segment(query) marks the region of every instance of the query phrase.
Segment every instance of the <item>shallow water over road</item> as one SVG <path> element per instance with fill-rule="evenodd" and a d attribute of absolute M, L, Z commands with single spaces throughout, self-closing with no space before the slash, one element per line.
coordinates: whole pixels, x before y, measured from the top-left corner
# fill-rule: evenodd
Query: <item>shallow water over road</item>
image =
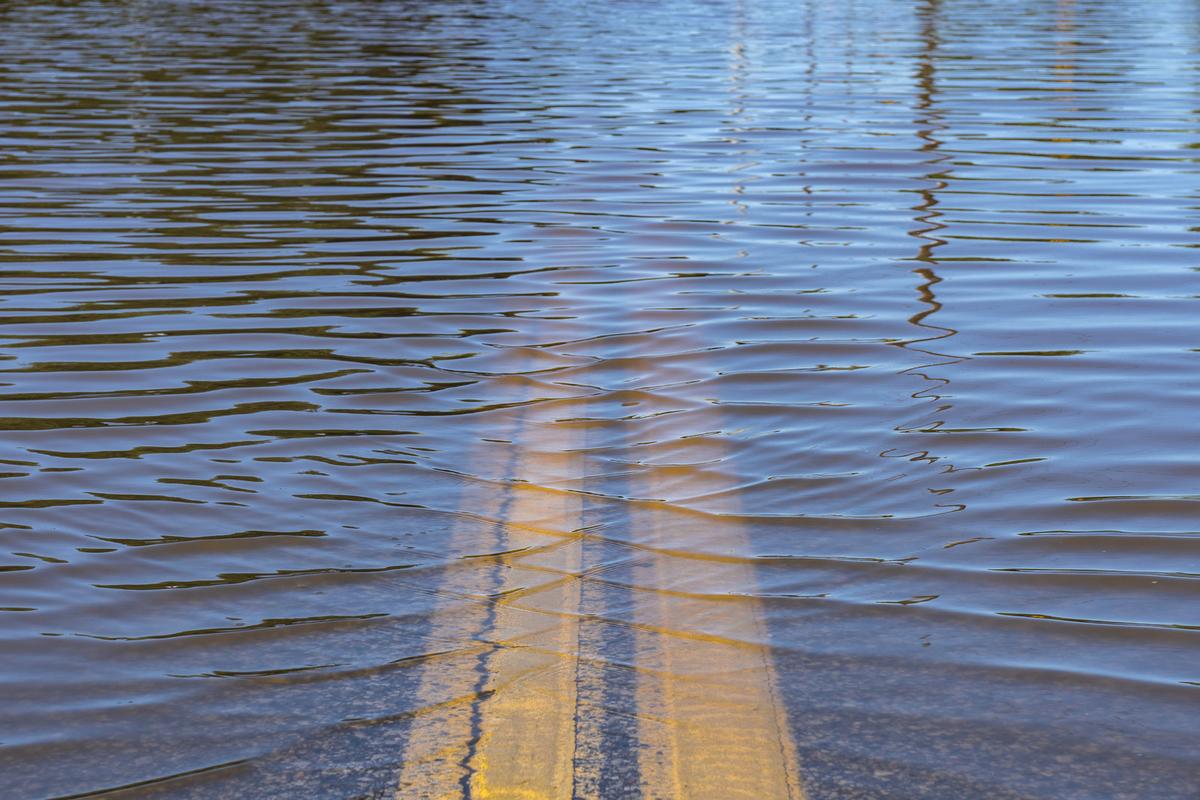
<path fill-rule="evenodd" d="M 4 798 L 896 798 L 1182 799 L 1200 797 L 1200 438 L 1197 311 L 1200 259 L 1200 9 L 1190 0 L 859 0 L 667 2 L 97 2 L 0 4 L 4 113 L 0 119 L 0 763 Z"/>

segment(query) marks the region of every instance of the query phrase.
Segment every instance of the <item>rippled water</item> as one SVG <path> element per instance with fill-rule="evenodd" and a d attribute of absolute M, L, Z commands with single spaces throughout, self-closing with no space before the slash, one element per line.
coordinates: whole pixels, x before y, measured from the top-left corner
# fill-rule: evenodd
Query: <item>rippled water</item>
<path fill-rule="evenodd" d="M 718 797 L 714 790 L 659 793 L 652 737 L 688 714 L 686 686 L 738 685 L 775 705 L 807 798 L 1200 798 L 1200 526 L 1197 297 L 1200 232 L 1200 10 L 1190 0 L 833 0 L 381 2 L 93 2 L 4 3 L 0 186 L 0 762 L 4 797 L 432 797 L 438 780 L 476 796 L 495 703 L 531 685 L 575 704 L 573 788 L 563 797 Z M 714 652 L 725 677 L 688 684 Z M 461 727 L 465 755 L 428 755 L 451 740 Z M 736 743 L 719 717 L 695 729 Z M 713 766 L 679 748 L 690 775 Z"/>

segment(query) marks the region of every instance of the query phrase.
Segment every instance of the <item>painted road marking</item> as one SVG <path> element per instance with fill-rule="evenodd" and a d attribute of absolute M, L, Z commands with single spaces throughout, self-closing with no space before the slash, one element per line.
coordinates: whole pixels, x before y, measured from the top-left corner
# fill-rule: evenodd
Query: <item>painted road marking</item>
<path fill-rule="evenodd" d="M 600 781 L 579 771 L 596 769 L 595 760 L 576 760 L 576 754 L 599 743 L 576 740 L 597 729 L 577 720 L 605 709 L 579 709 L 580 682 L 596 678 L 580 669 L 582 603 L 585 494 L 548 486 L 582 476 L 583 422 L 552 419 L 555 402 L 519 408 L 510 481 L 473 506 L 449 546 L 452 553 L 520 551 L 495 558 L 488 586 L 475 570 L 451 571 L 440 591 L 458 600 L 435 620 L 431 649 L 444 642 L 451 654 L 426 661 L 417 701 L 427 707 L 415 724 L 406 747 L 396 797 L 405 800 L 577 800 Z M 621 503 L 633 562 L 633 595 L 638 708 L 620 710 L 637 716 L 637 769 L 641 797 L 651 800 L 804 800 L 794 747 L 769 654 L 761 603 L 754 596 L 755 566 L 745 558 L 696 556 L 696 539 L 708 539 L 709 552 L 746 553 L 746 532 L 732 513 L 715 519 L 661 503 L 596 498 L 589 503 Z M 658 487 L 644 481 L 637 494 L 654 497 Z M 480 518 L 491 520 L 489 535 L 481 534 Z"/>
<path fill-rule="evenodd" d="M 532 486 L 519 488 L 510 520 L 549 536 L 567 538 L 552 554 L 559 568 L 554 572 L 508 569 L 505 584 L 514 593 L 496 604 L 493 635 L 499 648 L 488 665 L 491 672 L 490 695 L 481 705 L 478 726 L 479 738 L 471 762 L 470 797 L 482 800 L 540 800 L 553 797 L 569 797 L 574 779 L 575 729 L 579 633 L 580 583 L 582 539 L 572 531 L 580 516 L 580 495 Z M 530 588 L 529 578 L 541 579 Z"/>
<path fill-rule="evenodd" d="M 451 601 L 445 612 L 436 616 L 430 637 L 433 650 L 444 643 L 450 655 L 432 659 L 424 669 L 416 700 L 425 709 L 415 721 L 405 747 L 396 797 L 440 800 L 463 797 L 508 799 L 568 797 L 574 773 L 576 686 L 582 541 L 574 531 L 581 514 L 581 495 L 528 482 L 547 468 L 533 451 L 517 446 L 509 472 L 515 479 L 480 493 L 478 484 L 464 490 L 463 517 L 447 547 L 454 554 L 521 549 L 523 558 L 497 556 L 486 576 L 477 569 L 449 570 L 438 592 Z M 579 430 L 574 424 L 535 420 L 536 405 L 518 408 L 512 440 L 537 442 L 539 453 L 570 453 Z M 570 469 L 578 459 L 558 459 Z"/>
<path fill-rule="evenodd" d="M 779 691 L 778 678 L 766 646 L 768 636 L 760 602 L 752 596 L 756 583 L 753 565 L 743 560 L 657 550 L 637 572 L 640 589 L 638 603 L 640 681 L 638 691 L 641 749 L 640 772 L 645 800 L 802 800 L 805 796 L 800 779 L 797 754 Z M 680 512 L 648 502 L 640 511 L 638 527 L 654 539 L 661 539 L 668 525 L 693 529 L 702 519 L 679 524 Z M 736 553 L 744 542 L 744 531 L 731 519 L 720 520 L 722 548 Z M 715 588 L 743 593 L 735 595 L 710 594 Z"/>

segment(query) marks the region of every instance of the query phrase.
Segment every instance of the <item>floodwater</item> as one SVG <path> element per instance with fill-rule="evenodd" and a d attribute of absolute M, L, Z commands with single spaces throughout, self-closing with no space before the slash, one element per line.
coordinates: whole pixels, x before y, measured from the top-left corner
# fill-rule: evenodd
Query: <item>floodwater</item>
<path fill-rule="evenodd" d="M 1151 800 L 1200 797 L 1200 274 L 1200 7 L 1190 0 L 828 0 L 373 2 L 368 0 L 47 2 L 1 4 L 0 247 L 0 795 L 7 800 L 62 798 L 694 798 Z"/>

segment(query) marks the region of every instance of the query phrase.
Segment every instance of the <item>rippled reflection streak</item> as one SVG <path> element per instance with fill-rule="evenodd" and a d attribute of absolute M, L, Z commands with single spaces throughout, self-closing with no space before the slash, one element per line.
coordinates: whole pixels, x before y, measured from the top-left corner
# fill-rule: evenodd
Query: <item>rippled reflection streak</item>
<path fill-rule="evenodd" d="M 6 798 L 489 797 L 516 791 L 575 798 L 1197 798 L 1198 611 L 1196 362 L 1198 7 L 1190 0 L 845 0 L 318 2 L 36 0 L 1 4 L 5 112 L 0 123 L 0 766 Z"/>

